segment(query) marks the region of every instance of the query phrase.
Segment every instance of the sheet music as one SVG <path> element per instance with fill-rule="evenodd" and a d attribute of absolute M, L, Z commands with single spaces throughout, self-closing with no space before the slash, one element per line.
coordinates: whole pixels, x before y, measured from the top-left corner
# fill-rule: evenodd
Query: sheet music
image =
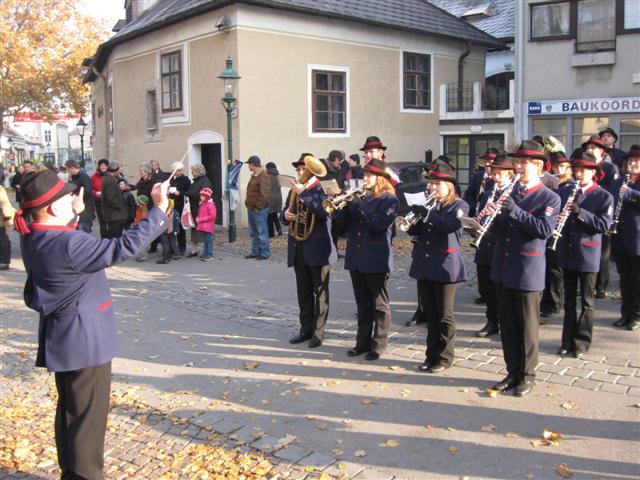
<path fill-rule="evenodd" d="M 481 226 L 477 221 L 476 219 L 469 217 L 463 217 L 465 216 L 459 218 L 464 228 L 469 229 L 476 231 L 477 231 L 481 230 Z"/>
<path fill-rule="evenodd" d="M 359 187 L 363 184 L 364 180 L 362 179 L 353 179 L 349 180 L 349 190 L 352 190 Z"/>
<path fill-rule="evenodd" d="M 321 181 L 320 184 L 326 194 L 330 196 L 336 195 L 340 193 L 340 189 L 338 184 L 336 180 L 333 179 L 329 180 Z"/>
<path fill-rule="evenodd" d="M 295 177 L 292 176 L 279 174 L 278 176 L 278 180 L 279 184 L 281 187 L 290 188 L 290 184 L 288 183 L 292 180 L 295 180 Z"/>
<path fill-rule="evenodd" d="M 427 201 L 427 196 L 424 192 L 414 193 L 410 193 L 406 192 L 408 193 L 404 193 L 405 199 L 408 206 L 422 206 L 426 205 Z"/>

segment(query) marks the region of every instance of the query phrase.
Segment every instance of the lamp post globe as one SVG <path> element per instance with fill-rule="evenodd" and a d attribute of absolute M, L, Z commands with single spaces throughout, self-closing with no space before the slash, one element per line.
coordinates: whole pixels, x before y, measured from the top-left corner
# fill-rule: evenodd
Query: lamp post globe
<path fill-rule="evenodd" d="M 85 163 L 84 154 L 84 139 L 85 129 L 87 125 L 82 116 L 80 116 L 80 118 L 76 125 L 79 135 L 80 135 L 81 151 L 80 168 L 84 168 Z"/>

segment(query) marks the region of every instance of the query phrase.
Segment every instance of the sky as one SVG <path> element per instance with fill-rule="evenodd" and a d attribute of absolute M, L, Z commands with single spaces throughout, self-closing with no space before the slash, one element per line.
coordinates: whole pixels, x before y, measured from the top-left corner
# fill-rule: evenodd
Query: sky
<path fill-rule="evenodd" d="M 79 10 L 94 17 L 100 21 L 104 21 L 109 29 L 109 32 L 119 18 L 125 18 L 124 0 L 79 0 Z"/>

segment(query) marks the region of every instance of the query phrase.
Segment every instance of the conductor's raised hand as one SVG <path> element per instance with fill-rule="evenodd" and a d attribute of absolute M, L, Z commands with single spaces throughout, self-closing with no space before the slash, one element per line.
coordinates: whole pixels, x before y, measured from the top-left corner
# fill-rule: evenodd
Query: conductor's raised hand
<path fill-rule="evenodd" d="M 166 181 L 161 183 L 156 183 L 153 187 L 151 193 L 151 197 L 155 206 L 159 208 L 164 212 L 169 208 L 169 199 L 167 194 L 170 182 Z"/>
<path fill-rule="evenodd" d="M 72 201 L 72 207 L 76 214 L 80 214 L 81 213 L 85 210 L 85 206 L 83 198 L 84 198 L 84 187 L 81 187 L 77 193 L 73 196 Z"/>

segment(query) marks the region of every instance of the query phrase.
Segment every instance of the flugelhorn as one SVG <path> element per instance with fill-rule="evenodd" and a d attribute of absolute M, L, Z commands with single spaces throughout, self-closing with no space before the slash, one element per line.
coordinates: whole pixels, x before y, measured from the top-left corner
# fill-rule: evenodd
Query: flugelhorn
<path fill-rule="evenodd" d="M 365 193 L 365 188 L 364 183 L 363 185 L 336 196 L 330 199 L 326 199 L 321 203 L 324 209 L 330 216 L 336 211 L 341 210 L 356 197 L 362 197 Z"/>
<path fill-rule="evenodd" d="M 418 223 L 421 219 L 426 218 L 430 212 L 435 206 L 437 204 L 437 200 L 435 198 L 436 193 L 434 192 L 426 196 L 426 201 L 424 206 L 429 211 L 425 214 L 417 214 L 413 212 L 409 212 L 406 216 L 402 217 L 396 217 L 396 223 L 397 227 L 404 232 L 408 231 L 410 227 Z"/>

